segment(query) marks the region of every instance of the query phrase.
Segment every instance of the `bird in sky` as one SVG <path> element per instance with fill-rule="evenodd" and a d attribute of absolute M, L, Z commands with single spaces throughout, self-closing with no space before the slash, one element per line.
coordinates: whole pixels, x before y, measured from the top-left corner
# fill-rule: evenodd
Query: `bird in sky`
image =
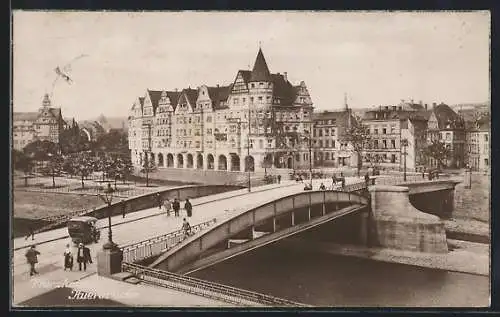
<path fill-rule="evenodd" d="M 82 54 L 74 58 L 68 63 L 62 67 L 58 66 L 57 66 L 54 70 L 57 76 L 56 77 L 53 82 L 52 87 L 51 96 L 52 94 L 55 86 L 59 79 L 61 78 L 66 82 L 71 85 L 73 82 L 72 78 L 69 75 L 71 71 L 71 65 L 78 60 L 89 55 L 85 54 Z"/>

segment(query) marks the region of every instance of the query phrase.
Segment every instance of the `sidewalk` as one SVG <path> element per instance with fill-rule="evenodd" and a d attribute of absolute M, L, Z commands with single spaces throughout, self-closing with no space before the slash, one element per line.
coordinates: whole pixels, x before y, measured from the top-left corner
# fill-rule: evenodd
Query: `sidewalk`
<path fill-rule="evenodd" d="M 119 302 L 132 307 L 225 307 L 237 307 L 225 302 L 175 290 L 163 287 L 145 284 L 133 284 L 99 276 L 96 274 L 89 277 L 70 284 L 71 288 L 90 294 L 96 295 Z"/>

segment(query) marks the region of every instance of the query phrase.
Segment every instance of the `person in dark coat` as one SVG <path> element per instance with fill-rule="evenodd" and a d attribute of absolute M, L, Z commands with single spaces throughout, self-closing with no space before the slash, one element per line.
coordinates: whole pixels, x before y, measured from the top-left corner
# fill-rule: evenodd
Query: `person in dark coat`
<path fill-rule="evenodd" d="M 34 231 L 32 226 L 29 226 L 28 231 L 28 233 L 26 237 L 25 238 L 26 241 L 31 235 L 31 239 L 34 240 Z"/>
<path fill-rule="evenodd" d="M 186 200 L 184 208 L 186 210 L 188 218 L 189 217 L 193 216 L 192 215 L 192 205 L 190 201 L 188 200 L 190 199 L 186 199 Z"/>
<path fill-rule="evenodd" d="M 163 200 L 162 202 L 161 196 L 158 192 L 156 195 L 156 197 L 158 206 L 161 211 L 161 208 L 163 204 Z"/>
<path fill-rule="evenodd" d="M 125 218 L 127 205 L 126 206 L 126 202 L 123 200 L 122 199 L 121 204 L 122 217 Z"/>
<path fill-rule="evenodd" d="M 78 248 L 77 255 L 77 261 L 79 265 L 79 269 L 81 272 L 82 268 L 82 263 L 83 265 L 84 271 L 86 271 L 87 263 L 92 263 L 92 262 L 90 254 L 90 249 L 85 246 L 81 243 L 80 243 Z"/>
<path fill-rule="evenodd" d="M 179 200 L 176 198 L 175 198 L 172 204 L 172 208 L 174 209 L 174 213 L 175 217 L 178 217 L 179 216 L 180 204 Z"/>
<path fill-rule="evenodd" d="M 39 262 L 38 261 L 37 256 L 40 255 L 40 252 L 36 250 L 36 249 L 35 245 L 32 245 L 28 250 L 25 255 L 27 259 L 27 261 L 30 266 L 30 276 L 31 276 L 38 273 L 35 268 L 35 264 Z"/>
<path fill-rule="evenodd" d="M 345 178 L 342 172 L 340 175 L 341 179 L 342 187 L 343 190 L 345 187 Z"/>
<path fill-rule="evenodd" d="M 184 217 L 183 222 L 182 228 L 184 231 L 184 238 L 186 238 L 192 234 L 191 227 L 188 221 Z"/>
<path fill-rule="evenodd" d="M 68 269 L 72 270 L 73 268 L 73 256 L 69 244 L 67 244 L 66 247 L 66 249 L 64 253 L 64 270 Z"/>
<path fill-rule="evenodd" d="M 370 178 L 368 173 L 366 173 L 364 178 L 365 178 L 366 187 L 367 186 L 371 185 L 370 184 Z"/>
<path fill-rule="evenodd" d="M 278 182 L 279 185 L 281 181 L 281 175 L 279 175 L 277 176 Z"/>

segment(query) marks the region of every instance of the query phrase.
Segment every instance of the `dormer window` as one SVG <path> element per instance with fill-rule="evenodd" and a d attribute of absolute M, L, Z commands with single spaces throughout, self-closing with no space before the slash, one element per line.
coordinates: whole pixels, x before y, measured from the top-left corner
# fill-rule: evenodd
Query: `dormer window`
<path fill-rule="evenodd" d="M 255 84 L 253 82 L 251 85 L 251 88 L 255 88 Z"/>
<path fill-rule="evenodd" d="M 262 83 L 261 81 L 259 84 L 260 87 L 263 87 L 264 85 L 263 81 Z"/>

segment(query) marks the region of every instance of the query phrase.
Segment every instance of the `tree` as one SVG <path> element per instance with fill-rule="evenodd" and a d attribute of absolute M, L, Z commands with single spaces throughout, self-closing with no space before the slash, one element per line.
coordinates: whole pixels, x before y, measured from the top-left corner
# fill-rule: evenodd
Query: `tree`
<path fill-rule="evenodd" d="M 56 188 L 55 187 L 55 174 L 59 175 L 59 174 L 62 170 L 63 162 L 64 164 L 63 157 L 61 156 L 56 154 L 56 155 L 49 154 L 49 162 L 48 166 L 52 177 L 52 187 Z"/>
<path fill-rule="evenodd" d="M 43 141 L 37 140 L 25 146 L 23 150 L 26 155 L 32 158 L 37 161 L 46 161 L 50 158 L 49 154 L 56 155 L 59 149 L 58 145 L 52 142 L 45 140 Z"/>
<path fill-rule="evenodd" d="M 82 190 L 84 187 L 84 179 L 89 175 L 95 170 L 95 162 L 94 160 L 88 153 L 84 152 L 80 152 L 71 158 L 71 159 L 73 163 L 73 169 L 81 178 Z"/>
<path fill-rule="evenodd" d="M 371 139 L 369 128 L 363 125 L 361 118 L 358 117 L 353 120 L 351 126 L 347 128 L 343 137 L 343 140 L 351 144 L 352 150 L 356 153 L 357 157 L 357 173 L 360 177 L 360 170 L 362 166 L 362 152 L 367 146 Z"/>
<path fill-rule="evenodd" d="M 265 172 L 265 177 L 267 174 L 267 168 L 271 168 L 272 166 L 272 154 L 270 153 L 266 153 L 261 163 L 261 167 L 263 167 Z"/>
<path fill-rule="evenodd" d="M 25 186 L 27 187 L 28 185 L 28 179 L 33 167 L 33 163 L 31 158 L 24 153 L 15 149 L 12 149 L 12 164 L 14 169 L 23 171 L 24 173 Z"/>
<path fill-rule="evenodd" d="M 148 172 L 148 173 L 152 172 L 156 170 L 156 167 L 154 161 L 150 159 L 145 159 L 142 164 L 142 166 L 141 173 L 145 173 Z"/>
<path fill-rule="evenodd" d="M 423 150 L 424 155 L 428 158 L 432 158 L 436 160 L 438 163 L 438 168 L 440 168 L 445 165 L 444 161 L 451 157 L 451 153 L 450 149 L 446 147 L 444 143 L 437 140 L 433 140 L 431 143 L 426 146 Z"/>
<path fill-rule="evenodd" d="M 122 168 L 121 172 L 123 176 L 122 179 L 124 184 L 125 182 L 125 180 L 133 173 L 134 169 L 133 163 L 129 157 L 126 157 L 122 158 L 123 163 L 121 167 Z"/>
<path fill-rule="evenodd" d="M 93 145 L 93 149 L 107 153 L 120 154 L 124 154 L 129 153 L 128 142 L 128 136 L 125 132 L 117 130 L 112 130 L 105 134 L 101 135 Z"/>

